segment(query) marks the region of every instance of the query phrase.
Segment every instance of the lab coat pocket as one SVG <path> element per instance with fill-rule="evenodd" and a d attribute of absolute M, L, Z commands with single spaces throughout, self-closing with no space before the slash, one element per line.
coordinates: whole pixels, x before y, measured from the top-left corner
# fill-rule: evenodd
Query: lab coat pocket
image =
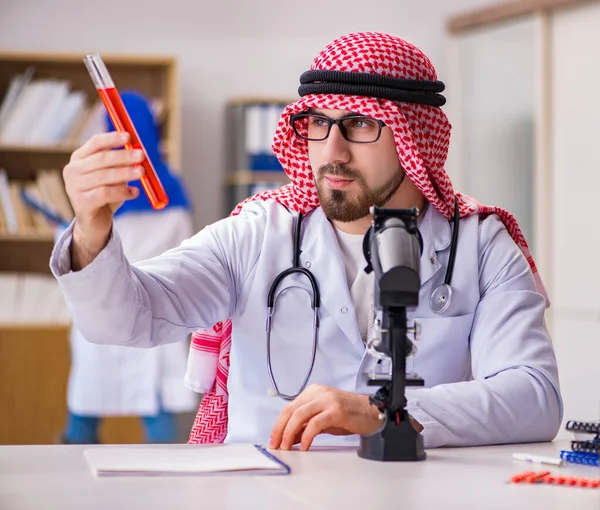
<path fill-rule="evenodd" d="M 450 317 L 441 317 L 413 318 L 420 324 L 421 330 L 420 339 L 415 342 L 417 351 L 413 359 L 408 360 L 407 367 L 409 371 L 416 371 L 425 381 L 426 386 L 430 387 L 438 384 L 462 381 L 470 378 L 470 335 L 474 317 L 474 312 L 465 315 Z"/>

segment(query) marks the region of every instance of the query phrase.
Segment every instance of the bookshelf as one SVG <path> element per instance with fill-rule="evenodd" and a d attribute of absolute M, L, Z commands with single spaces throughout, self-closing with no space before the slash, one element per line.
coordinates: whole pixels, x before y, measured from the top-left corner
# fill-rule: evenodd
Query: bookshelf
<path fill-rule="evenodd" d="M 226 103 L 226 123 L 227 135 L 226 161 L 227 169 L 224 186 L 227 194 L 225 215 L 229 214 L 239 202 L 256 193 L 270 189 L 276 189 L 290 182 L 270 148 L 278 121 L 284 108 L 294 100 L 271 97 L 236 97 Z"/>
<path fill-rule="evenodd" d="M 66 414 L 66 395 L 70 361 L 69 335 L 70 321 L 56 282 L 49 273 L 49 260 L 54 242 L 54 228 L 43 233 L 39 230 L 9 229 L 0 222 L 0 370 L 0 408 L 9 410 L 5 420 L 0 419 L 0 444 L 52 444 L 61 432 Z M 102 131 L 104 127 L 102 105 L 83 62 L 84 53 L 0 52 L 0 167 L 9 183 L 38 184 L 42 170 L 53 170 L 54 190 L 64 192 L 62 169 L 68 162 L 72 153 L 81 143 L 84 134 L 93 134 L 93 115 L 102 114 Z M 112 55 L 101 53 L 118 90 L 135 89 L 151 99 L 160 122 L 163 152 L 173 169 L 180 169 L 180 118 L 176 60 L 168 56 Z M 38 141 L 29 131 L 41 133 L 37 120 L 44 117 L 43 107 L 50 102 L 37 102 L 32 122 L 21 122 L 21 131 L 29 135 L 20 141 L 14 136 L 7 142 L 2 137 L 8 116 L 2 117 L 2 105 L 15 76 L 22 75 L 32 68 L 31 83 L 40 80 L 67 81 L 70 93 L 77 93 L 85 108 L 67 136 L 51 143 Z M 137 418 L 110 419 L 102 438 L 108 442 L 139 442 L 143 439 Z M 3 202 L 0 188 L 0 208 Z M 69 207 L 68 199 L 62 206 Z"/>
<path fill-rule="evenodd" d="M 68 82 L 69 93 L 79 93 L 83 107 L 77 122 L 73 122 L 69 135 L 51 143 L 28 140 L 21 141 L 2 135 L 10 116 L 0 117 L 0 169 L 4 169 L 7 179 L 22 186 L 35 180 L 40 169 L 52 169 L 62 176 L 62 169 L 68 162 L 73 151 L 94 132 L 91 120 L 94 110 L 97 117 L 104 114 L 96 91 L 83 63 L 84 53 L 4 52 L 0 52 L 0 108 L 14 77 L 32 71 L 28 85 L 35 83 Z M 103 53 L 102 56 L 119 90 L 134 89 L 144 94 L 152 100 L 161 123 L 161 137 L 165 156 L 174 169 L 181 168 L 180 118 L 176 60 L 168 56 L 130 55 L 112 55 Z M 49 274 L 48 262 L 53 244 L 53 236 L 47 232 L 16 230 L 10 230 L 0 222 L 0 272 L 39 273 Z M 39 127 L 34 120 L 44 118 L 44 107 L 51 108 L 52 104 L 38 97 L 33 122 L 26 123 L 26 131 L 32 131 Z"/>

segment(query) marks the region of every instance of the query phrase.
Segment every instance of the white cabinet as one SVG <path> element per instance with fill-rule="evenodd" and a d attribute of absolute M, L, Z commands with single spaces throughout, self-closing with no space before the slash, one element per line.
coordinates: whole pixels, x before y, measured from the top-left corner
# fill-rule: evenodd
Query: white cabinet
<path fill-rule="evenodd" d="M 600 386 L 599 382 L 600 370 L 600 323 L 592 318 L 577 318 L 565 316 L 557 312 L 554 322 L 555 347 L 559 368 L 561 391 L 564 404 L 564 417 L 561 432 L 563 437 L 570 437 L 565 433 L 564 426 L 568 420 L 587 421 L 592 421 L 600 418 Z"/>
<path fill-rule="evenodd" d="M 552 264 L 553 298 L 555 307 L 576 312 L 598 312 L 600 308 L 600 172 L 600 104 L 597 91 L 600 77 L 600 2 L 567 11 L 552 17 L 551 40 L 552 67 L 551 80 L 552 91 L 551 110 L 552 125 L 550 145 L 551 153 L 553 220 Z"/>
<path fill-rule="evenodd" d="M 547 317 L 557 355 L 565 405 L 565 420 L 591 420 L 600 418 L 600 209 L 600 103 L 596 91 L 600 78 L 600 2 L 578 0 L 515 2 L 487 11 L 458 17 L 450 21 L 448 61 L 450 70 L 449 94 L 454 104 L 448 105 L 455 131 L 450 162 L 450 174 L 457 177 L 459 189 L 485 203 L 503 206 L 514 213 L 522 227 L 549 292 L 552 304 Z"/>
<path fill-rule="evenodd" d="M 455 171 L 460 175 L 461 191 L 476 198 L 482 203 L 498 205 L 511 211 L 516 217 L 527 238 L 531 238 L 533 230 L 532 204 L 530 198 L 532 193 L 535 96 L 536 19 L 526 19 L 513 23 L 496 26 L 489 30 L 468 33 L 454 41 L 454 73 L 459 83 L 449 83 L 449 101 L 454 101 L 455 85 L 458 85 L 458 101 L 460 109 L 453 105 L 451 122 L 454 126 L 455 135 L 452 141 L 452 151 L 460 151 L 461 168 Z"/>

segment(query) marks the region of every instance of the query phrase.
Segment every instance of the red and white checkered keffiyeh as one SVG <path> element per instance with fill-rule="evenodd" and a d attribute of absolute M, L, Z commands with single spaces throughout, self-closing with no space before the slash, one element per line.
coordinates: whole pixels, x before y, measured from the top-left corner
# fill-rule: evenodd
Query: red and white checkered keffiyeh
<path fill-rule="evenodd" d="M 458 199 L 461 217 L 482 213 L 493 213 L 498 215 L 530 264 L 539 292 L 547 296 L 525 239 L 515 219 L 509 212 L 493 206 L 484 206 L 464 194 L 456 193 L 444 168 L 449 145 L 451 126 L 446 116 L 440 108 L 409 103 L 401 103 L 370 97 L 333 94 L 314 94 L 305 96 L 283 110 L 274 138 L 272 148 L 290 179 L 291 183 L 275 191 L 264 192 L 249 198 L 237 206 L 232 215 L 238 214 L 243 204 L 255 200 L 274 199 L 293 210 L 306 213 L 319 206 L 317 194 L 307 150 L 307 142 L 295 136 L 289 121 L 290 115 L 314 108 L 347 110 L 382 120 L 393 132 L 400 161 L 406 174 L 427 199 L 429 203 L 449 219 L 453 217 L 455 194 Z M 334 41 L 321 51 L 313 62 L 310 69 L 377 74 L 395 78 L 436 81 L 437 74 L 430 60 L 417 48 L 404 40 L 387 34 L 367 32 L 349 34 Z M 231 322 L 229 319 L 209 329 L 197 331 L 193 336 L 186 379 L 189 386 L 205 393 L 189 438 L 189 443 L 211 443 L 224 441 L 227 430 L 227 381 L 231 340 Z"/>

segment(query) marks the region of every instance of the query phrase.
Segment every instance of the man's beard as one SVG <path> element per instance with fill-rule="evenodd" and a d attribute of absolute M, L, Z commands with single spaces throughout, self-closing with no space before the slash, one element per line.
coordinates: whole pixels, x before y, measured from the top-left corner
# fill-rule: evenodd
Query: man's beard
<path fill-rule="evenodd" d="M 346 223 L 358 220 L 368 215 L 371 206 L 382 207 L 392 198 L 404 180 L 405 174 L 401 169 L 380 187 L 374 190 L 369 189 L 364 179 L 360 173 L 350 168 L 344 166 L 328 164 L 320 167 L 316 179 L 317 191 L 321 207 L 329 219 Z M 358 192 L 325 188 L 324 180 L 325 176 L 338 177 L 344 179 L 353 179 L 359 188 Z"/>

